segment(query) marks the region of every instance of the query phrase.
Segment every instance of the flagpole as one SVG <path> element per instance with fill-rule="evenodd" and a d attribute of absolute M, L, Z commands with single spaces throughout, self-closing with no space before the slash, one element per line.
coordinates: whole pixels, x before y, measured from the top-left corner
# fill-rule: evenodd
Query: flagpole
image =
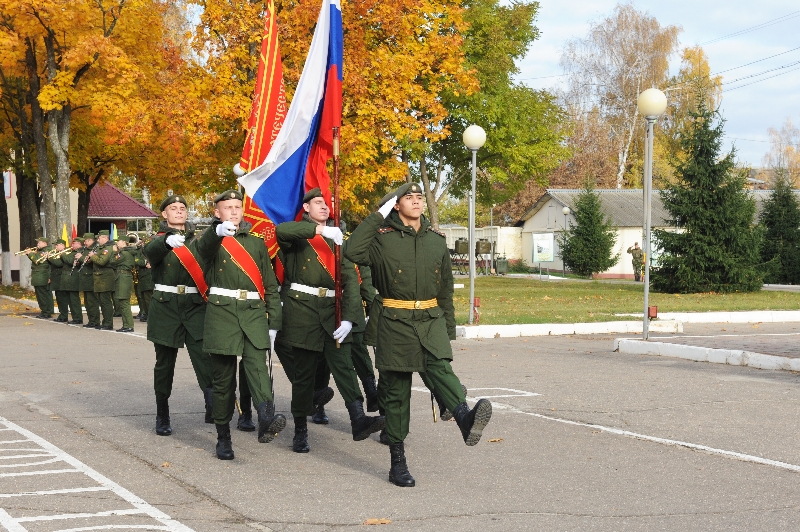
<path fill-rule="evenodd" d="M 338 228 L 340 227 L 340 191 L 339 168 L 339 140 L 340 127 L 333 127 L 332 149 L 333 155 L 333 182 L 334 186 L 333 203 L 333 207 L 334 225 Z M 341 275 L 341 246 L 334 244 L 335 262 L 335 320 L 336 330 L 340 327 L 342 320 L 342 298 Z M 337 348 L 340 344 L 337 340 Z"/>

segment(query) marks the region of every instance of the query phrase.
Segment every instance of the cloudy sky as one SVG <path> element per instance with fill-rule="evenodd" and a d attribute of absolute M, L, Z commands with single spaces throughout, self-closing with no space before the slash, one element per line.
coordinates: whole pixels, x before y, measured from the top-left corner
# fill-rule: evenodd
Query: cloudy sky
<path fill-rule="evenodd" d="M 767 131 L 769 127 L 779 128 L 789 116 L 796 125 L 800 122 L 800 3 L 795 0 L 676 0 L 657 2 L 649 0 L 638 0 L 633 3 L 637 9 L 648 12 L 663 25 L 676 25 L 683 28 L 680 38 L 681 47 L 700 43 L 708 55 L 712 73 L 723 71 L 724 92 L 721 110 L 726 121 L 726 148 L 734 142 L 740 160 L 758 167 L 769 145 Z M 611 13 L 617 2 L 613 0 L 574 0 L 570 1 L 540 0 L 540 11 L 536 23 L 541 32 L 541 38 L 535 42 L 523 62 L 518 80 L 534 88 L 551 88 L 558 85 L 562 71 L 558 64 L 564 44 L 571 38 L 586 36 L 590 23 Z M 675 58 L 672 71 L 677 72 L 679 61 Z M 783 54 L 761 61 L 777 54 Z"/>

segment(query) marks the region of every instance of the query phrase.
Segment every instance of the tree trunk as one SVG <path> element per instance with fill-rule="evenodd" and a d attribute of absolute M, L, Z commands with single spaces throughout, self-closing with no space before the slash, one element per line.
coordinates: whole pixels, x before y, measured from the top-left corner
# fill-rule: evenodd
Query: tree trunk
<path fill-rule="evenodd" d="M 59 110 L 53 110 L 48 113 L 49 136 L 50 144 L 56 160 L 56 225 L 59 235 L 63 226 L 71 224 L 69 189 L 69 185 L 71 173 L 69 158 L 69 143 L 71 112 L 71 106 L 67 104 Z"/>
<path fill-rule="evenodd" d="M 91 175 L 85 171 L 77 171 L 76 175 L 79 181 L 83 186 L 78 188 L 78 202 L 77 231 L 80 236 L 88 231 L 88 213 L 91 195 L 92 190 L 102 177 L 104 170 L 101 169 L 95 174 L 93 182 Z"/>
<path fill-rule="evenodd" d="M 37 201 L 37 187 L 33 178 L 26 176 L 24 168 L 20 165 L 15 165 L 19 219 L 20 233 L 20 248 L 23 249 L 36 245 L 36 239 L 42 232 L 42 228 Z"/>
<path fill-rule="evenodd" d="M 7 174 L 0 172 L 0 189 L 2 189 L 2 193 L 0 193 L 0 253 L 2 253 L 2 284 L 8 286 L 12 284 L 11 278 L 10 251 L 10 239 L 7 201 L 5 195 L 5 179 Z"/>

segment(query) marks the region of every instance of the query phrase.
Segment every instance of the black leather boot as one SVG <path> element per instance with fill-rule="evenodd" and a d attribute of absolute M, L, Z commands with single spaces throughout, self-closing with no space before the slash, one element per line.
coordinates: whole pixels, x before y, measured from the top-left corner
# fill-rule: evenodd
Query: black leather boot
<path fill-rule="evenodd" d="M 390 445 L 390 442 L 385 428 L 383 429 L 382 429 L 379 435 L 378 441 L 382 444 L 386 445 Z"/>
<path fill-rule="evenodd" d="M 483 430 L 490 420 L 492 413 L 492 409 L 491 402 L 487 399 L 480 399 L 471 411 L 466 403 L 462 403 L 457 406 L 454 412 L 454 416 L 467 446 L 473 446 L 477 444 L 481 438 Z"/>
<path fill-rule="evenodd" d="M 229 424 L 222 425 L 216 424 L 216 428 L 218 439 L 216 446 L 216 455 L 219 460 L 234 460 L 234 453 L 232 447 L 230 428 Z"/>
<path fill-rule="evenodd" d="M 148 319 L 147 314 L 143 314 L 139 319 L 140 322 L 144 322 L 146 323 Z"/>
<path fill-rule="evenodd" d="M 258 417 L 258 441 L 262 443 L 269 443 L 276 437 L 278 433 L 284 429 L 286 425 L 286 418 L 281 414 L 275 415 L 274 403 L 270 401 L 265 401 L 256 406 Z"/>
<path fill-rule="evenodd" d="M 253 432 L 256 428 L 252 418 L 252 397 L 243 395 L 240 398 L 240 403 L 241 413 L 238 418 L 237 425 L 237 429 L 246 432 Z"/>
<path fill-rule="evenodd" d="M 379 431 L 383 429 L 385 425 L 385 416 L 365 416 L 363 409 L 363 405 L 360 400 L 356 400 L 346 406 L 350 416 L 353 438 L 354 441 L 360 441 L 366 439 L 371 434 Z"/>
<path fill-rule="evenodd" d="M 166 398 L 162 399 L 157 399 L 156 433 L 161 436 L 168 436 L 172 434 L 172 430 L 170 424 L 170 418 L 168 400 L 169 399 Z"/>
<path fill-rule="evenodd" d="M 453 418 L 453 414 L 448 410 L 443 401 L 436 392 L 432 392 L 437 402 L 439 409 L 440 414 L 439 416 L 442 421 L 448 421 Z M 465 397 L 467 396 L 467 390 L 465 386 L 461 384 L 462 391 Z"/>
<path fill-rule="evenodd" d="M 389 444 L 391 459 L 391 466 L 389 476 L 390 482 L 399 487 L 415 487 L 415 480 L 410 474 L 407 467 L 404 451 L 404 442 Z"/>
<path fill-rule="evenodd" d="M 307 419 L 304 417 L 294 417 L 295 427 L 295 431 L 294 433 L 292 450 L 297 453 L 308 453 L 310 450 L 308 443 L 308 438 Z"/>
<path fill-rule="evenodd" d="M 376 380 L 374 376 L 369 376 L 361 380 L 366 399 L 367 409 L 368 412 L 374 412 L 378 411 L 378 396 L 376 384 Z"/>
<path fill-rule="evenodd" d="M 212 424 L 214 423 L 213 416 L 213 399 L 212 388 L 205 388 L 203 392 L 204 393 L 205 409 L 205 423 Z"/>
<path fill-rule="evenodd" d="M 313 404 L 312 417 L 312 422 L 316 424 L 328 424 L 329 420 L 325 412 L 324 407 L 334 396 L 334 392 L 331 387 L 327 387 L 320 390 L 315 391 L 312 400 Z"/>

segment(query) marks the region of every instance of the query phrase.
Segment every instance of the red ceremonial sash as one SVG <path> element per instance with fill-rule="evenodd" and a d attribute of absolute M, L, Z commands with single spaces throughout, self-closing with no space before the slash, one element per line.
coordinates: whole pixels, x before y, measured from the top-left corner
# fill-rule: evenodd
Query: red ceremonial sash
<path fill-rule="evenodd" d="M 362 283 L 362 280 L 360 272 L 360 270 L 357 264 L 354 264 L 357 273 L 359 285 L 363 284 Z"/>
<path fill-rule="evenodd" d="M 285 270 L 280 257 L 276 254 L 274 261 L 273 268 L 279 285 L 283 285 L 285 278 Z"/>
<path fill-rule="evenodd" d="M 190 275 L 199 291 L 201 296 L 207 301 L 207 296 L 208 286 L 204 278 L 202 269 L 196 258 L 186 246 L 180 246 L 182 247 L 173 248 L 173 251 L 183 266 Z"/>
<path fill-rule="evenodd" d="M 335 256 L 333 252 L 325 240 L 320 234 L 311 239 L 307 240 L 316 253 L 320 263 L 334 280 L 335 267 L 336 263 Z"/>
<path fill-rule="evenodd" d="M 248 276 L 255 286 L 262 300 L 265 300 L 264 295 L 265 291 L 262 276 L 260 270 L 251 256 L 238 240 L 231 236 L 222 238 L 222 246 L 230 255 L 234 263 Z"/>

